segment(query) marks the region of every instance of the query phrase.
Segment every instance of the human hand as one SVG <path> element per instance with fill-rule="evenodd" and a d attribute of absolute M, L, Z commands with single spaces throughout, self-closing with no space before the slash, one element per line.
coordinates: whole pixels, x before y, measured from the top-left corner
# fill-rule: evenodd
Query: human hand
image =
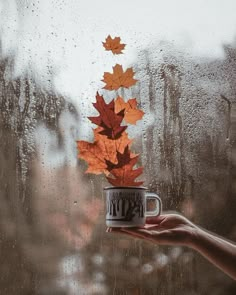
<path fill-rule="evenodd" d="M 143 239 L 152 242 L 156 244 L 165 245 L 180 245 L 191 246 L 192 241 L 196 232 L 197 226 L 192 223 L 186 218 L 178 214 L 163 214 L 157 217 L 148 217 L 146 220 L 146 225 L 142 228 L 108 228 L 107 232 L 118 233 L 126 234 L 133 237 Z"/>
<path fill-rule="evenodd" d="M 235 243 L 228 241 L 197 226 L 192 223 L 186 218 L 178 214 L 164 214 L 157 217 L 151 217 L 146 219 L 146 225 L 142 228 L 108 228 L 107 232 L 122 233 L 136 238 L 140 238 L 161 245 L 179 245 L 191 247 L 197 251 L 208 260 L 235 280 L 236 280 L 236 247 Z"/>

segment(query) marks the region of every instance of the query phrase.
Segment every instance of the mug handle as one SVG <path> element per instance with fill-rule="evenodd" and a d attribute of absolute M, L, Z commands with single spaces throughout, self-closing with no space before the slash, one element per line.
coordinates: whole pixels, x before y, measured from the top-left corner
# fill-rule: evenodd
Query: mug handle
<path fill-rule="evenodd" d="M 146 192 L 145 194 L 146 198 L 146 202 L 149 198 L 150 199 L 158 201 L 156 202 L 157 206 L 156 204 L 156 209 L 151 211 L 146 211 L 145 213 L 145 217 L 155 216 L 159 216 L 161 214 L 162 204 L 160 197 L 156 194 L 151 192 Z"/>

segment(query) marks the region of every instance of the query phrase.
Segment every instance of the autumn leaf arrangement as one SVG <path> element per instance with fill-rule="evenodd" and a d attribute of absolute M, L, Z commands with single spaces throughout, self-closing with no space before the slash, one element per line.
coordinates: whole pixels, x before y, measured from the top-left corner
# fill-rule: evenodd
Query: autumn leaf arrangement
<path fill-rule="evenodd" d="M 102 95 L 97 92 L 96 97 L 96 101 L 93 105 L 100 115 L 93 117 L 87 117 L 91 122 L 98 126 L 93 129 L 94 137 L 94 142 L 91 143 L 83 140 L 77 141 L 78 157 L 86 161 L 89 166 L 85 173 L 100 174 L 105 174 L 107 181 L 114 186 L 139 186 L 143 184 L 143 181 L 136 181 L 143 171 L 143 167 L 136 168 L 139 155 L 132 153 L 130 148 L 133 140 L 129 138 L 127 131 L 128 124 L 136 124 L 137 121 L 142 119 L 144 112 L 138 108 L 136 98 L 131 98 L 126 101 L 123 97 L 119 96 L 107 103 Z M 129 88 L 136 84 L 137 80 L 134 77 L 134 72 L 132 68 L 129 68 L 124 71 L 122 65 L 116 64 L 113 68 L 113 73 L 105 72 L 102 80 L 106 85 L 102 88 L 108 91 L 116 91 L 121 88 Z M 103 43 L 105 50 L 110 51 L 116 55 L 122 54 L 126 45 L 121 43 L 120 37 L 113 38 L 109 35 Z"/>

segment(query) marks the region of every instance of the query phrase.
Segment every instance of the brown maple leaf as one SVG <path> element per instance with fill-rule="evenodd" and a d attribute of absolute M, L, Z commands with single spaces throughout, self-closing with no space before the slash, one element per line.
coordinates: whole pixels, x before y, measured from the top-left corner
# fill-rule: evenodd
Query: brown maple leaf
<path fill-rule="evenodd" d="M 138 109 L 137 106 L 137 102 L 135 98 L 130 99 L 126 102 L 124 101 L 122 97 L 118 96 L 115 101 L 115 112 L 118 113 L 122 110 L 124 110 L 124 119 L 127 123 L 132 124 L 136 124 L 137 121 L 142 119 L 144 113 L 143 111 Z"/>
<path fill-rule="evenodd" d="M 125 47 L 126 44 L 121 44 L 120 41 L 121 41 L 120 37 L 115 37 L 114 39 L 109 35 L 103 43 L 104 48 L 108 51 L 112 51 L 113 54 L 120 54 L 124 53 L 122 51 Z"/>
<path fill-rule="evenodd" d="M 126 147 L 123 154 L 118 152 L 117 153 L 117 157 L 118 163 L 116 164 L 106 161 L 107 167 L 108 170 L 113 177 L 107 176 L 107 178 L 108 182 L 115 186 L 139 186 L 143 184 L 143 181 L 136 182 L 135 179 L 142 174 L 143 170 L 143 166 L 136 169 L 133 169 L 136 164 L 138 160 L 138 155 L 132 158 L 130 152 L 129 148 L 127 145 Z"/>
<path fill-rule="evenodd" d="M 96 103 L 93 103 L 94 107 L 96 108 L 100 115 L 96 117 L 88 117 L 89 120 L 93 123 L 103 128 L 100 132 L 100 134 L 106 135 L 108 138 L 112 139 L 116 139 L 120 137 L 127 127 L 128 126 L 121 126 L 121 123 L 124 117 L 124 110 L 119 111 L 121 112 L 115 113 L 115 109 L 114 100 L 113 100 L 108 104 L 105 103 L 103 96 L 100 96 L 97 92 L 96 99 Z"/>
<path fill-rule="evenodd" d="M 116 64 L 113 68 L 113 73 L 105 72 L 103 78 L 104 78 L 102 81 L 107 84 L 102 88 L 109 90 L 116 90 L 122 87 L 128 88 L 134 85 L 137 81 L 137 80 L 133 78 L 133 77 L 135 73 L 134 73 L 132 68 L 128 68 L 124 73 L 122 66 L 118 64 Z"/>

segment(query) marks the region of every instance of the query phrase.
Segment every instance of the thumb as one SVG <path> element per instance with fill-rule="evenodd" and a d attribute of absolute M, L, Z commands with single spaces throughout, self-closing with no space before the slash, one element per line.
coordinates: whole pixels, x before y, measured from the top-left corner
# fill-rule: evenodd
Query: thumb
<path fill-rule="evenodd" d="M 158 224 L 162 222 L 165 218 L 165 215 L 158 215 L 160 216 L 156 216 L 148 217 L 146 219 L 146 224 Z"/>

